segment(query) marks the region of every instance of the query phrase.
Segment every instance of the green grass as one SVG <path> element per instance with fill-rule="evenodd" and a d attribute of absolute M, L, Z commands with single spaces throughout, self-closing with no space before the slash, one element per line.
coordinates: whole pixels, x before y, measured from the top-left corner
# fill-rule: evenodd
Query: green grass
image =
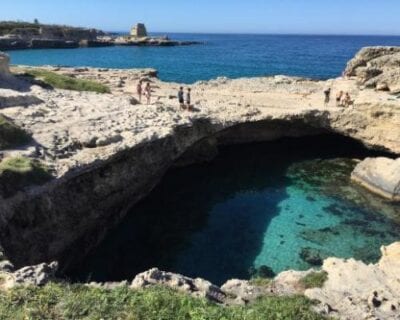
<path fill-rule="evenodd" d="M 259 286 L 261 287 L 270 285 L 272 280 L 268 278 L 256 277 L 257 278 L 253 278 L 248 282 L 252 285 L 255 286 Z"/>
<path fill-rule="evenodd" d="M 0 150 L 2 150 L 27 143 L 31 140 L 30 135 L 22 129 L 17 126 L 11 121 L 6 118 L 0 114 Z"/>
<path fill-rule="evenodd" d="M 25 75 L 35 78 L 54 88 L 69 90 L 80 91 L 87 91 L 101 93 L 109 93 L 111 92 L 109 87 L 100 83 L 93 81 L 73 78 L 65 75 L 61 75 L 53 72 L 41 69 L 25 69 Z"/>
<path fill-rule="evenodd" d="M 322 272 L 313 272 L 304 277 L 300 282 L 306 289 L 315 288 L 321 288 L 327 280 L 328 278 L 328 274 L 324 271 L 320 271 Z"/>
<path fill-rule="evenodd" d="M 125 287 L 109 290 L 88 287 L 81 285 L 55 284 L 49 284 L 44 287 L 25 287 L 15 288 L 10 291 L 0 293 L 0 319 L 10 319 L 19 320 L 28 319 L 55 320 L 68 319 L 81 320 L 97 319 L 146 320 L 270 320 L 311 320 L 324 318 L 311 311 L 312 302 L 301 296 L 287 297 L 271 297 L 261 299 L 245 307 L 225 307 L 214 304 L 201 299 L 196 299 L 165 288 L 158 287 L 135 291 Z"/>
<path fill-rule="evenodd" d="M 43 165 L 40 161 L 23 157 L 11 157 L 3 159 L 0 163 L 0 192 L 4 197 L 9 197 L 26 186 L 42 184 L 51 179 L 51 177 L 47 167 Z"/>

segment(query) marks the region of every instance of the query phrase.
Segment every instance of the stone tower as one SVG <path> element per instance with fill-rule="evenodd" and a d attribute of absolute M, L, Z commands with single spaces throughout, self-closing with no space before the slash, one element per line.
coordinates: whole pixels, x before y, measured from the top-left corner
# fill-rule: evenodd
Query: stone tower
<path fill-rule="evenodd" d="M 132 27 L 131 32 L 131 36 L 137 38 L 142 38 L 147 37 L 147 31 L 145 25 L 142 23 L 138 23 L 136 26 Z"/>

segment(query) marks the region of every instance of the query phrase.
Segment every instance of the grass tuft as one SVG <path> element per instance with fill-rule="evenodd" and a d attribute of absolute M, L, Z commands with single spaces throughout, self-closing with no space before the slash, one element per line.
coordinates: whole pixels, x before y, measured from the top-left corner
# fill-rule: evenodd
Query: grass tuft
<path fill-rule="evenodd" d="M 322 272 L 313 272 L 302 278 L 300 282 L 306 289 L 315 288 L 321 288 L 327 280 L 328 278 L 328 273 L 324 271 L 320 271 Z"/>
<path fill-rule="evenodd" d="M 56 284 L 52 283 L 42 287 L 19 287 L 6 292 L 0 292 L 0 319 L 12 319 L 16 320 L 29 319 L 55 319 L 59 320 L 66 319 L 110 319 L 133 320 L 229 320 L 267 320 L 271 319 L 300 320 L 318 320 L 324 318 L 311 310 L 313 303 L 309 300 L 302 296 L 286 297 L 266 297 L 246 306 L 225 307 L 207 301 L 203 299 L 197 299 L 165 288 L 157 287 L 140 290 L 132 290 L 127 287 L 123 287 L 110 290 L 89 287 L 82 285 Z"/>
<path fill-rule="evenodd" d="M 3 159 L 0 163 L 0 193 L 5 197 L 9 197 L 25 187 L 32 185 L 39 185 L 44 183 L 51 179 L 51 175 L 49 172 L 47 167 L 40 162 L 40 161 L 23 157 L 12 157 Z"/>
<path fill-rule="evenodd" d="M 10 120 L 0 114 L 0 150 L 2 150 L 27 143 L 31 140 L 31 136 L 26 132 L 22 129 L 17 126 Z"/>
<path fill-rule="evenodd" d="M 64 75 L 62 75 L 49 71 L 41 69 L 25 69 L 25 75 L 36 78 L 40 80 L 46 84 L 54 88 L 69 90 L 80 91 L 87 91 L 101 93 L 109 93 L 111 92 L 109 87 L 100 83 L 90 80 L 78 79 Z"/>

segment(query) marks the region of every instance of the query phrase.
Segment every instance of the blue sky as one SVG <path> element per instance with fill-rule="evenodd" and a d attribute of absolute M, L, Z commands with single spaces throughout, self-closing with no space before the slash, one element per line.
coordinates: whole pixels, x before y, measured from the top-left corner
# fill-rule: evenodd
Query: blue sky
<path fill-rule="evenodd" d="M 2 1 L 0 12 L 0 20 L 26 20 L 31 21 L 35 18 L 47 23 L 59 23 L 89 27 L 94 27 L 110 31 L 126 31 L 135 22 L 145 22 L 150 31 L 175 32 L 254 33 L 295 33 L 318 34 L 375 34 L 400 35 L 400 0 L 217 0 L 81 0 L 13 0 L 11 1 Z"/>

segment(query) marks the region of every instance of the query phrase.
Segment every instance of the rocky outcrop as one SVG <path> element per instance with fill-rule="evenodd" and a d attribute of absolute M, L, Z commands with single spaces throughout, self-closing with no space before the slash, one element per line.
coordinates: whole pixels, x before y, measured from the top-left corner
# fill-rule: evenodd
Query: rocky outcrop
<path fill-rule="evenodd" d="M 375 88 L 378 90 L 387 90 L 394 94 L 400 93 L 400 47 L 368 47 L 363 49 L 348 63 L 345 74 L 350 77 L 356 77 L 359 83 L 369 88 Z"/>
<path fill-rule="evenodd" d="M 394 201 L 400 201 L 400 157 L 396 160 L 387 158 L 368 158 L 357 165 L 352 174 L 352 180 L 360 184 L 371 191 L 388 199 Z"/>
<path fill-rule="evenodd" d="M 3 288 L 10 288 L 21 285 L 41 286 L 45 285 L 51 281 L 56 281 L 56 273 L 58 269 L 58 262 L 54 262 L 49 264 L 43 263 L 38 265 L 32 266 L 28 266 L 20 269 L 13 272 L 12 265 L 10 266 L 10 270 L 4 269 L 0 270 L 0 274 L 4 280 L 4 282 L 2 285 Z"/>
<path fill-rule="evenodd" d="M 329 315 L 343 319 L 349 320 L 358 319 L 399 319 L 400 315 L 400 243 L 396 243 L 382 249 L 382 259 L 376 264 L 367 265 L 359 261 L 352 259 L 347 260 L 332 258 L 327 259 L 324 263 L 323 268 L 328 274 L 328 279 L 322 288 L 317 288 L 306 290 L 305 295 L 311 299 L 315 299 L 328 306 L 327 310 L 331 310 Z"/>
<path fill-rule="evenodd" d="M 59 260 L 62 270 L 76 263 L 101 241 L 109 229 L 116 225 L 133 206 L 153 189 L 172 166 L 207 160 L 216 155 L 219 145 L 275 140 L 284 137 L 298 137 L 329 132 L 351 137 L 372 148 L 400 153 L 400 134 L 398 127 L 400 120 L 400 102 L 386 93 L 359 89 L 354 80 L 337 79 L 329 82 L 333 92 L 340 90 L 351 92 L 355 100 L 354 107 L 344 110 L 335 106 L 323 107 L 323 89 L 327 83 L 280 76 L 264 78 L 230 80 L 225 78 L 194 84 L 192 88 L 195 112 L 181 112 L 175 99 L 179 84 L 159 82 L 152 70 L 124 70 L 77 68 L 48 68 L 57 73 L 71 75 L 77 78 L 95 80 L 111 87 L 112 94 L 100 94 L 46 89 L 33 85 L 29 92 L 44 102 L 28 107 L 16 106 L 1 109 L 6 116 L 23 124 L 32 133 L 35 145 L 30 155 L 44 161 L 52 170 L 56 179 L 40 187 L 32 187 L 0 201 L 0 239 L 7 255 L 17 267 L 49 261 Z M 132 104 L 132 91 L 140 79 L 151 82 L 152 92 L 152 105 Z"/>
<path fill-rule="evenodd" d="M 207 298 L 208 300 L 221 303 L 225 301 L 226 297 L 225 293 L 219 288 L 206 280 L 199 278 L 193 279 L 177 274 L 161 271 L 155 268 L 136 276 L 130 287 L 133 289 L 145 288 L 149 286 L 161 285 L 199 298 Z"/>

